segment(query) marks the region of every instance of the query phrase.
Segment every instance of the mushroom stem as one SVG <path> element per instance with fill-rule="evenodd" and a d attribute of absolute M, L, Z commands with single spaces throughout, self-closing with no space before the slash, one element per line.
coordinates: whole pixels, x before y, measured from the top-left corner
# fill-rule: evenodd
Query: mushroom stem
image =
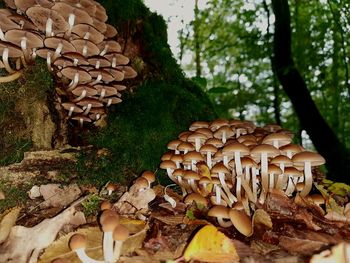
<path fill-rule="evenodd" d="M 265 201 L 265 200 L 269 185 L 268 170 L 268 162 L 267 153 L 265 152 L 264 151 L 261 155 L 261 173 L 262 187 L 259 199 L 259 201 L 262 205 Z"/>
<path fill-rule="evenodd" d="M 0 27 L 0 40 L 2 41 L 6 41 L 5 36 L 2 30 L 1 29 Z"/>
<path fill-rule="evenodd" d="M 99 83 L 102 79 L 102 74 L 99 74 L 94 82 L 91 83 L 92 86 Z"/>
<path fill-rule="evenodd" d="M 241 174 L 242 176 L 242 168 L 240 156 L 240 152 L 239 151 L 235 151 L 234 153 L 235 165 L 236 170 L 236 174 L 240 176 Z"/>
<path fill-rule="evenodd" d="M 123 241 L 117 240 L 116 240 L 114 245 L 113 254 L 113 261 L 111 262 L 117 262 L 119 260 L 121 252 L 121 248 L 122 248 Z"/>
<path fill-rule="evenodd" d="M 195 149 L 198 153 L 199 152 L 201 144 L 200 142 L 200 138 L 195 138 Z"/>
<path fill-rule="evenodd" d="M 63 48 L 63 44 L 61 43 L 59 43 L 52 57 L 52 61 L 54 62 L 60 55 L 61 52 Z"/>
<path fill-rule="evenodd" d="M 220 186 L 216 185 L 215 186 L 215 194 L 216 200 L 215 200 L 217 204 L 220 204 L 221 202 L 221 190 Z"/>
<path fill-rule="evenodd" d="M 218 217 L 217 219 L 220 226 L 226 228 L 231 226 L 232 224 L 232 222 L 230 220 L 226 221 L 221 217 Z"/>
<path fill-rule="evenodd" d="M 252 201 L 252 202 L 256 202 L 254 200 L 254 195 L 250 187 L 248 182 L 246 180 L 242 179 L 241 183 L 244 189 L 248 199 Z"/>
<path fill-rule="evenodd" d="M 107 102 L 106 107 L 109 107 L 111 105 L 112 101 L 112 99 L 110 97 Z"/>
<path fill-rule="evenodd" d="M 70 84 L 69 85 L 67 90 L 70 91 L 74 89 L 77 85 L 79 81 L 79 74 L 77 73 L 75 73 L 74 77 Z"/>
<path fill-rule="evenodd" d="M 181 176 L 177 176 L 178 184 L 180 185 L 183 197 L 184 196 L 188 195 L 187 194 L 186 187 L 185 187 Z"/>
<path fill-rule="evenodd" d="M 310 190 L 311 191 L 313 179 L 312 176 L 311 166 L 311 162 L 307 161 L 304 165 L 305 185 L 303 189 L 300 193 L 301 196 L 304 197 L 309 194 Z"/>
<path fill-rule="evenodd" d="M 92 105 L 90 102 L 86 107 L 84 112 L 83 115 L 87 115 L 90 111 L 92 107 Z"/>
<path fill-rule="evenodd" d="M 80 96 L 73 100 L 74 102 L 79 101 L 84 98 L 86 97 L 87 91 L 85 90 L 83 90 Z"/>
<path fill-rule="evenodd" d="M 219 172 L 218 175 L 219 175 L 219 179 L 223 188 L 224 192 L 226 193 L 229 200 L 228 206 L 232 206 L 233 203 L 237 201 L 237 198 L 232 194 L 225 181 L 225 177 L 224 173 Z"/>
<path fill-rule="evenodd" d="M 46 22 L 46 30 L 45 28 L 46 33 L 46 37 L 51 37 L 53 35 L 52 30 L 52 28 L 53 20 L 49 17 Z"/>
<path fill-rule="evenodd" d="M 21 63 L 21 58 L 17 58 L 15 64 L 16 64 L 15 68 L 17 69 L 15 70 L 20 70 L 21 69 L 22 61 Z"/>
<path fill-rule="evenodd" d="M 20 44 L 22 51 L 24 55 L 25 61 L 30 61 L 29 57 L 29 53 L 27 47 L 27 39 L 26 37 L 22 37 Z"/>
<path fill-rule="evenodd" d="M 22 75 L 22 71 L 17 71 L 9 75 L 0 77 L 0 83 L 7 83 L 13 81 L 17 79 Z"/>
<path fill-rule="evenodd" d="M 188 179 L 188 183 L 191 187 L 191 188 L 194 193 L 198 193 L 199 191 L 198 186 L 195 184 L 194 179 Z"/>
<path fill-rule="evenodd" d="M 252 185 L 253 197 L 254 195 L 253 200 L 254 204 L 257 200 L 257 185 L 258 185 L 257 181 L 256 172 L 256 168 L 254 167 L 252 167 L 252 176 L 251 174 L 252 180 L 251 179 L 252 183 Z"/>
<path fill-rule="evenodd" d="M 241 186 L 242 188 L 241 182 L 242 180 L 241 175 L 237 175 L 236 178 L 236 194 L 238 201 L 241 201 L 242 197 L 241 190 Z"/>
<path fill-rule="evenodd" d="M 2 55 L 3 63 L 5 67 L 5 68 L 9 73 L 13 73 L 15 72 L 11 67 L 8 60 L 9 56 L 8 58 L 9 54 L 9 50 L 6 46 L 6 48 L 4 48 Z"/>
<path fill-rule="evenodd" d="M 284 163 L 281 163 L 280 166 L 280 168 L 282 172 L 282 174 L 278 176 L 278 177 L 275 188 L 278 189 L 282 189 L 283 185 L 284 178 L 283 173 L 284 175 Z"/>
<path fill-rule="evenodd" d="M 223 155 L 223 163 L 225 166 L 229 166 L 228 165 L 229 160 L 228 162 L 228 156 L 227 155 Z"/>
<path fill-rule="evenodd" d="M 112 262 L 113 258 L 113 232 L 109 231 L 108 232 L 104 232 L 103 239 L 103 248 L 104 260 L 107 262 Z"/>
<path fill-rule="evenodd" d="M 51 72 L 53 71 L 52 67 L 51 66 L 51 60 L 52 62 L 51 57 L 51 53 L 49 52 L 48 51 L 46 61 L 48 70 Z"/>
<path fill-rule="evenodd" d="M 109 46 L 109 44 L 106 44 L 104 47 L 104 48 L 100 53 L 99 55 L 103 56 L 107 53 Z"/>
<path fill-rule="evenodd" d="M 27 68 L 28 66 L 27 62 L 23 54 L 20 58 L 20 60 L 24 67 Z M 16 67 L 17 69 L 17 64 Z"/>
<path fill-rule="evenodd" d="M 209 152 L 207 152 L 207 154 L 206 158 L 207 164 L 210 170 L 212 167 L 212 162 L 211 153 Z"/>
<path fill-rule="evenodd" d="M 287 196 L 291 195 L 295 188 L 297 180 L 297 178 L 293 178 L 292 176 L 289 176 L 288 181 L 287 187 L 286 188 L 285 193 Z"/>

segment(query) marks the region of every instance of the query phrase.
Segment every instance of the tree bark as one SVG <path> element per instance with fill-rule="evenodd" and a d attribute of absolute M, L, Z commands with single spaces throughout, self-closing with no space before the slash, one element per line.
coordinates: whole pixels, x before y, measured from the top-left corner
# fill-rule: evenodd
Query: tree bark
<path fill-rule="evenodd" d="M 290 14 L 288 0 L 272 0 L 272 5 L 275 16 L 275 29 L 274 40 L 275 66 L 279 80 L 282 86 L 292 103 L 302 127 L 309 135 L 314 145 L 319 153 L 324 156 L 329 173 L 327 178 L 339 181 L 350 182 L 350 154 L 341 143 L 319 112 L 312 98 L 304 80 L 294 64 L 291 47 L 291 37 Z"/>

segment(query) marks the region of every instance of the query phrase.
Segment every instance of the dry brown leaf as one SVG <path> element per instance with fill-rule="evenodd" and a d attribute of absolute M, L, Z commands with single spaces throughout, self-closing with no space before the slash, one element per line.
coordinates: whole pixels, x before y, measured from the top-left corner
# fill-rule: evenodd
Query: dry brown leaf
<path fill-rule="evenodd" d="M 156 215 L 152 214 L 152 217 L 168 225 L 178 225 L 183 223 L 184 221 L 184 215 L 174 215 L 166 216 Z"/>
<path fill-rule="evenodd" d="M 323 251 L 320 253 L 315 255 L 311 257 L 310 263 L 346 263 L 350 262 L 350 244 L 346 243 L 341 243 L 337 245 L 332 247 L 331 250 L 327 250 Z"/>
<path fill-rule="evenodd" d="M 252 220 L 252 230 L 255 231 L 258 229 L 264 229 L 264 230 L 268 229 L 272 229 L 273 225 L 270 215 L 264 210 L 262 209 L 257 209 L 254 213 Z"/>
<path fill-rule="evenodd" d="M 260 240 L 253 240 L 251 243 L 251 249 L 259 253 L 264 255 L 268 254 L 273 251 L 279 250 L 280 248 L 280 247 L 275 245 L 264 242 Z"/>
<path fill-rule="evenodd" d="M 0 216 L 1 220 L 0 225 L 0 244 L 4 242 L 8 236 L 10 232 L 12 227 L 14 226 L 16 222 L 21 209 L 20 207 L 15 207 L 6 211 Z"/>
<path fill-rule="evenodd" d="M 318 241 L 303 239 L 302 239 L 295 237 L 293 238 L 285 236 L 281 236 L 280 239 L 279 245 L 290 253 L 305 255 L 311 255 L 316 251 L 320 250 L 323 247 L 327 245 L 327 243 Z"/>

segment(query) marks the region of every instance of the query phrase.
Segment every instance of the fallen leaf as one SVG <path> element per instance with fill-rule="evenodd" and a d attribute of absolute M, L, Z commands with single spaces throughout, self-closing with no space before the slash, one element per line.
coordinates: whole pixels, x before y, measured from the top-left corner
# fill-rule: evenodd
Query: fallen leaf
<path fill-rule="evenodd" d="M 341 243 L 337 245 L 332 247 L 331 250 L 327 250 L 323 251 L 320 253 L 312 256 L 310 263 L 348 263 L 350 260 L 350 244 L 346 243 Z"/>
<path fill-rule="evenodd" d="M 183 256 L 186 261 L 195 260 L 203 261 L 208 262 L 230 262 L 239 261 L 239 257 L 236 251 L 233 241 L 218 230 L 214 225 L 208 225 L 201 228 L 195 235 L 190 242 L 188 246 L 185 251 Z"/>
<path fill-rule="evenodd" d="M 348 195 L 350 192 L 350 186 L 344 183 L 341 183 L 337 182 L 335 183 L 334 183 L 328 187 L 328 191 L 332 192 L 332 193 L 337 195 L 344 196 Z"/>
<path fill-rule="evenodd" d="M 20 207 L 15 207 L 6 211 L 0 216 L 1 220 L 0 225 L 0 244 L 6 240 L 10 232 L 12 227 L 14 226 L 16 222 L 21 209 Z"/>
<path fill-rule="evenodd" d="M 272 229 L 273 225 L 270 215 L 264 210 L 262 209 L 257 209 L 254 213 L 252 220 L 252 229 L 255 233 L 257 230 L 261 230 L 265 232 L 268 229 Z"/>
<path fill-rule="evenodd" d="M 320 250 L 323 247 L 327 245 L 328 244 L 323 242 L 317 241 L 309 240 L 297 238 L 295 237 L 293 238 L 285 236 L 281 236 L 280 239 L 279 245 L 290 253 L 306 255 L 311 255 L 316 251 Z"/>

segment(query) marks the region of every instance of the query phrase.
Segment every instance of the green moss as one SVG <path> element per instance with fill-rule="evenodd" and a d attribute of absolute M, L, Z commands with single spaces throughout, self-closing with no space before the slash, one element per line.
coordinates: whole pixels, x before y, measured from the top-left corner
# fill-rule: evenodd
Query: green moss
<path fill-rule="evenodd" d="M 187 130 L 192 121 L 199 120 L 210 120 L 216 118 L 205 96 L 199 96 L 200 92 L 198 87 L 189 85 L 191 82 L 183 81 L 181 86 L 174 85 L 158 80 L 153 80 L 145 83 L 139 87 L 136 93 L 125 94 L 123 102 L 111 109 L 108 115 L 109 119 L 109 126 L 100 131 L 90 135 L 90 142 L 98 148 L 107 148 L 110 153 L 108 156 L 97 158 L 95 153 L 82 156 L 80 163 L 79 170 L 80 178 L 85 178 L 101 185 L 109 180 L 123 182 L 129 181 L 140 174 L 143 170 L 150 170 L 155 171 L 159 164 L 161 155 L 166 151 L 167 142 L 177 137 L 180 132 Z"/>
<path fill-rule="evenodd" d="M 53 83 L 52 78 L 47 69 L 45 61 L 41 59 L 37 59 L 35 64 L 28 68 L 18 80 L 8 83 L 0 85 L 0 150 L 0 165 L 7 165 L 22 160 L 24 152 L 30 149 L 31 145 L 31 130 L 29 126 L 34 124 L 30 122 L 33 108 L 30 106 L 37 101 L 45 101 L 49 93 L 53 91 Z M 3 70 L 0 75 L 7 75 Z"/>
<path fill-rule="evenodd" d="M 26 201 L 28 197 L 27 192 L 30 189 L 31 185 L 27 184 L 26 185 L 14 186 L 8 181 L 4 179 L 0 179 L 0 190 L 4 192 L 6 197 L 4 200 L 0 200 L 0 214 L 6 210 L 7 209 L 15 206 L 19 206 L 23 205 Z"/>

